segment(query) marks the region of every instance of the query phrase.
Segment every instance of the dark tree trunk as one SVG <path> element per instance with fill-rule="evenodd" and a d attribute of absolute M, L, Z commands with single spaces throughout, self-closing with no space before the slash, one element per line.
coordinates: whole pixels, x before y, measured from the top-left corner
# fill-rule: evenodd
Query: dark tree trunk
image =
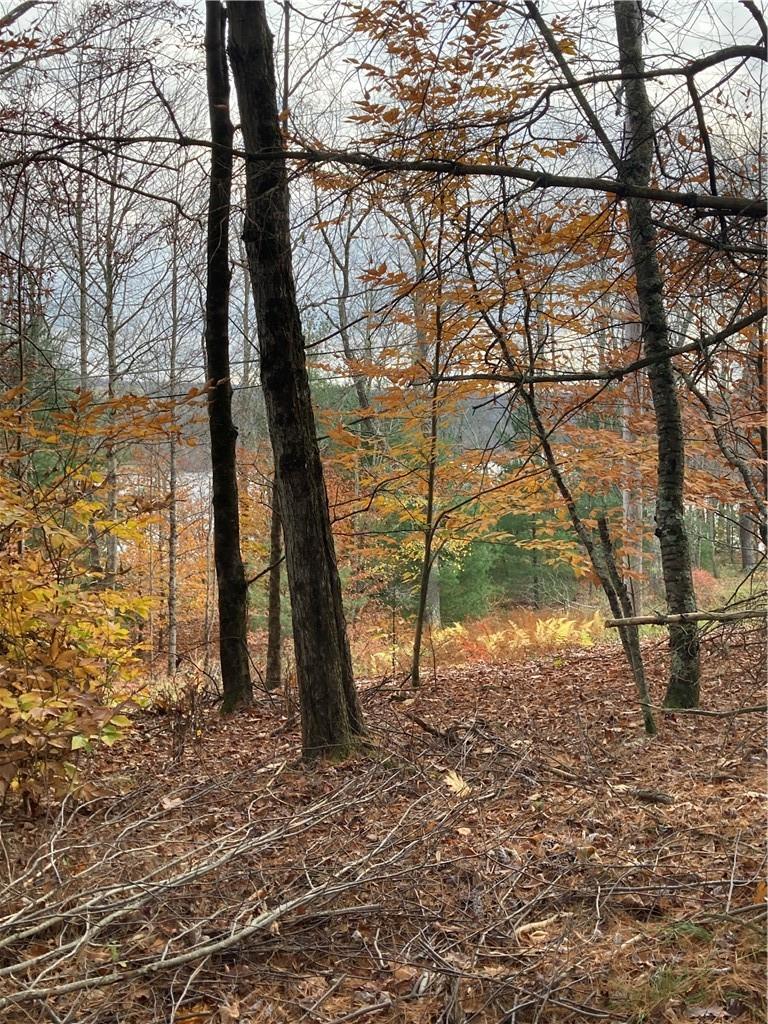
<path fill-rule="evenodd" d="M 236 456 L 237 431 L 232 420 L 232 390 L 230 376 L 228 323 L 230 282 L 229 237 L 233 129 L 229 111 L 229 87 L 225 42 L 226 14 L 220 1 L 206 2 L 206 34 L 205 43 L 209 110 L 213 147 L 212 152 L 207 240 L 207 282 L 205 320 L 206 373 L 209 385 L 208 410 L 211 446 L 214 550 L 218 590 L 220 662 L 224 695 L 223 710 L 230 711 L 250 702 L 252 693 L 247 646 L 247 587 L 241 554 Z"/>
<path fill-rule="evenodd" d="M 682 422 L 671 359 L 661 358 L 647 369 L 656 421 L 658 442 L 658 465 L 656 515 L 656 533 L 660 543 L 663 577 L 669 614 L 695 612 L 696 605 L 691 568 L 690 549 L 684 521 L 684 443 Z M 642 36 L 642 9 L 639 0 L 615 0 L 615 11 L 621 70 L 627 77 L 624 82 L 628 128 L 627 149 L 622 170 L 624 180 L 632 185 L 648 186 L 650 179 L 654 143 L 653 116 L 643 77 Z M 627 198 L 630 236 L 645 354 L 650 357 L 664 356 L 669 350 L 668 324 L 663 299 L 663 284 L 657 257 L 657 240 L 649 201 L 644 199 Z M 699 635 L 695 624 L 674 624 L 669 626 L 670 648 L 670 673 L 665 702 L 668 707 L 693 707 L 698 704 L 700 668 Z"/>
<path fill-rule="evenodd" d="M 268 585 L 268 630 L 265 683 L 267 690 L 271 691 L 281 687 L 281 653 L 282 639 L 281 616 L 281 597 L 282 527 L 280 515 L 277 482 L 275 478 L 272 490 L 272 503 L 270 519 L 270 543 Z"/>
<path fill-rule="evenodd" d="M 320 755 L 345 756 L 364 729 L 354 683 L 322 466 L 317 443 L 301 325 L 296 300 L 291 257 L 287 176 L 283 158 L 247 161 L 246 168 L 246 214 L 244 234 L 258 325 L 261 376 L 277 477 L 291 603 L 304 754 L 308 758 Z M 282 147 L 277 108 L 272 43 L 263 4 L 236 0 L 230 3 L 230 60 L 238 97 L 244 143 L 247 152 L 260 155 L 279 152 Z"/>

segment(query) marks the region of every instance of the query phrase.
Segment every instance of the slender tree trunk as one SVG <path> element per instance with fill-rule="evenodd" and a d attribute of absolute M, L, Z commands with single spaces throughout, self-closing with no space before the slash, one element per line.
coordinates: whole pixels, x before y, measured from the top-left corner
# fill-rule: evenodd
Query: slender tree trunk
<path fill-rule="evenodd" d="M 78 268 L 79 330 L 79 383 L 81 392 L 85 393 L 88 389 L 88 287 L 84 229 L 84 194 L 83 175 L 82 170 L 78 173 L 78 179 L 75 215 L 75 225 Z M 83 158 L 81 146 L 80 162 L 82 168 Z"/>
<path fill-rule="evenodd" d="M 739 536 L 742 570 L 747 571 L 753 568 L 757 562 L 757 525 L 755 519 L 748 510 L 742 509 L 739 514 Z"/>
<path fill-rule="evenodd" d="M 167 672 L 170 678 L 175 675 L 177 666 L 177 599 L 178 581 L 177 576 L 178 548 L 177 439 L 175 433 L 177 419 L 175 398 L 171 398 L 171 433 L 169 441 L 169 455 L 168 488 L 169 492 L 168 547 L 168 582 L 167 605 L 168 627 Z M 171 324 L 169 381 L 171 395 L 175 394 L 178 348 L 178 291 L 179 281 L 178 252 L 179 242 L 178 233 L 179 221 L 177 212 L 174 219 L 172 243 L 171 294 Z"/>
<path fill-rule="evenodd" d="M 411 678 L 414 686 L 419 686 L 419 664 L 424 625 L 438 629 L 441 624 L 440 552 L 434 550 L 434 499 L 437 467 L 436 448 L 440 424 L 436 412 L 439 387 L 436 380 L 431 389 L 429 415 L 424 418 L 422 427 L 427 453 L 428 492 L 424 534 L 425 540 L 422 561 L 413 648 Z M 421 227 L 410 202 L 406 200 L 407 227 L 398 217 L 385 213 L 403 237 L 411 255 L 416 285 L 412 293 L 415 341 L 414 352 L 416 362 L 423 366 L 434 356 L 433 372 L 436 376 L 439 372 L 441 318 L 439 294 L 436 312 L 437 335 L 434 352 L 430 353 L 430 343 L 425 327 L 427 311 L 420 285 L 423 281 L 425 268 L 424 236 L 427 227 Z M 440 248 L 445 216 L 441 209 L 439 224 L 437 264 L 441 261 Z"/>
<path fill-rule="evenodd" d="M 75 239 L 77 258 L 79 313 L 79 385 L 82 392 L 88 390 L 88 350 L 89 346 L 87 314 L 88 308 L 88 287 L 85 230 L 85 177 L 84 173 L 85 155 L 85 147 L 82 143 L 78 149 L 78 164 L 75 205 Z M 76 94 L 78 135 L 82 138 L 84 134 L 84 69 L 82 63 L 78 69 Z"/>
<path fill-rule="evenodd" d="M 115 400 L 118 370 L 117 359 L 117 325 L 115 311 L 115 242 L 112 234 L 115 210 L 115 186 L 110 186 L 109 198 L 108 229 L 105 244 L 104 269 L 105 299 L 105 322 L 107 349 L 107 393 L 110 400 Z M 117 455 L 113 441 L 109 439 L 106 444 L 106 481 L 107 515 L 110 522 L 117 518 Z M 118 542 L 113 530 L 107 530 L 106 535 L 106 548 L 105 571 L 108 584 L 113 586 L 118 568 Z M 110 411 L 108 418 L 111 425 L 115 417 L 115 411 Z"/>
<path fill-rule="evenodd" d="M 643 540 L 643 512 L 642 475 L 636 459 L 631 457 L 626 461 L 622 499 L 624 526 L 624 543 L 625 561 L 628 572 L 628 585 L 633 598 L 634 614 L 640 614 L 642 610 Z M 635 321 L 627 324 L 624 331 L 624 344 L 628 361 L 638 358 L 638 344 L 641 334 L 640 325 Z M 631 428 L 631 419 L 636 407 L 628 392 L 622 402 L 622 439 L 628 442 L 636 441 L 636 437 Z M 636 380 L 638 413 L 642 411 L 642 397 L 643 379 L 641 374 Z M 633 386 L 631 381 L 626 387 Z"/>
<path fill-rule="evenodd" d="M 441 591 L 440 558 L 439 552 L 435 552 L 432 557 L 427 592 L 425 611 L 425 620 L 430 629 L 440 629 L 442 624 L 441 607 Z"/>
<path fill-rule="evenodd" d="M 427 451 L 427 489 L 424 534 L 425 538 L 414 637 L 411 671 L 411 681 L 414 688 L 420 686 L 420 663 L 424 626 L 439 626 L 440 602 L 440 589 L 438 551 L 434 551 L 435 533 L 435 499 L 437 468 L 437 447 L 440 423 L 438 412 L 439 380 L 442 332 L 442 321 L 440 293 L 442 283 L 438 280 L 438 293 L 435 309 L 436 329 L 432 365 L 434 379 L 430 389 L 429 416 L 424 420 L 423 430 Z M 417 285 L 413 292 L 413 306 L 415 330 L 415 356 L 418 363 L 426 365 L 430 357 L 429 344 L 425 326 L 427 312 L 419 286 L 424 275 L 425 259 L 416 218 L 409 203 L 407 209 L 412 238 L 406 240 L 412 255 Z M 437 262 L 439 268 L 441 260 L 440 247 L 444 217 L 441 210 L 439 229 Z"/>
<path fill-rule="evenodd" d="M 203 672 L 207 677 L 210 671 L 213 617 L 212 606 L 213 602 L 212 598 L 213 578 L 215 574 L 212 570 L 211 544 L 212 524 L 212 511 L 208 503 L 206 509 L 205 536 L 205 591 L 203 629 Z"/>
<path fill-rule="evenodd" d="M 79 149 L 79 169 L 77 179 L 77 191 L 75 203 L 75 226 L 77 257 L 79 352 L 79 386 L 83 395 L 88 389 L 88 358 L 89 342 L 88 319 L 88 286 L 84 223 L 84 175 L 82 170 L 84 162 L 84 146 Z M 91 571 L 98 578 L 103 571 L 99 546 L 98 532 L 93 517 L 88 523 L 88 564 Z M 81 90 L 78 81 L 78 123 L 82 119 Z"/>
<path fill-rule="evenodd" d="M 432 386 L 432 411 L 430 432 L 427 439 L 428 449 L 427 486 L 424 538 L 424 544 L 414 636 L 411 669 L 411 683 L 414 688 L 418 688 L 420 684 L 420 661 L 424 628 L 427 618 L 430 582 L 433 576 L 434 558 L 433 549 L 435 536 L 434 515 L 434 506 L 437 460 L 437 382 Z"/>
<path fill-rule="evenodd" d="M 265 684 L 268 691 L 276 690 L 281 684 L 281 655 L 282 639 L 281 616 L 281 593 L 282 527 L 280 515 L 277 482 L 275 478 L 272 488 L 272 501 L 270 519 L 270 541 L 268 585 L 268 629 Z"/>
<path fill-rule="evenodd" d="M 633 615 L 632 601 L 628 590 L 618 572 L 606 520 L 598 520 L 599 541 L 597 542 L 579 514 L 574 497 L 560 469 L 536 405 L 533 387 L 527 392 L 522 392 L 550 474 L 567 508 L 572 525 L 588 556 L 614 616 L 627 618 Z M 640 705 L 646 732 L 650 735 L 657 733 L 644 669 L 637 625 L 621 626 L 618 631 L 626 658 L 632 672 Z"/>
<path fill-rule="evenodd" d="M 149 599 L 148 626 L 147 630 L 148 640 L 148 652 L 150 665 L 154 660 L 155 652 L 155 632 L 154 601 L 155 573 L 154 569 L 156 544 L 154 542 L 154 526 L 150 523 L 148 530 L 148 595 Z M 154 473 L 150 467 L 149 476 L 149 492 L 150 502 L 154 497 Z"/>
<path fill-rule="evenodd" d="M 758 407 L 761 413 L 759 430 L 760 446 L 760 471 L 761 483 L 760 494 L 761 500 L 759 504 L 760 514 L 759 523 L 760 539 L 764 545 L 763 552 L 768 548 L 768 408 L 766 404 L 766 341 L 764 319 L 760 319 L 757 328 L 756 374 L 758 393 Z M 761 306 L 765 304 L 765 278 L 760 274 L 758 289 L 758 301 Z M 762 244 L 764 244 L 765 225 L 760 224 L 760 235 Z"/>
<path fill-rule="evenodd" d="M 711 548 L 712 573 L 717 580 L 720 576 L 718 559 L 717 540 L 717 519 L 718 513 L 713 507 L 708 514 L 709 532 Z"/>
<path fill-rule="evenodd" d="M 539 609 L 541 605 L 541 594 L 539 564 L 539 554 L 538 550 L 535 546 L 531 551 L 532 590 L 531 590 L 533 605 L 535 609 Z M 530 525 L 530 536 L 532 541 L 535 541 L 537 536 L 537 523 L 532 517 Z"/>
<path fill-rule="evenodd" d="M 684 521 L 684 439 L 682 422 L 671 361 L 663 358 L 649 367 L 648 374 L 657 427 L 658 457 L 656 532 L 660 543 L 663 574 L 668 610 L 672 614 L 696 611 L 696 603 L 692 577 L 689 543 Z M 642 36 L 642 9 L 639 0 L 615 0 L 615 11 L 621 70 L 627 77 L 624 82 L 628 127 L 627 152 L 623 165 L 623 177 L 629 184 L 648 186 L 650 179 L 654 140 L 653 117 L 643 77 Z M 652 357 L 664 356 L 669 350 L 668 324 L 663 299 L 663 284 L 657 257 L 657 237 L 648 200 L 629 197 L 627 201 L 632 256 L 634 264 L 645 355 Z M 670 624 L 670 672 L 665 702 L 668 707 L 693 707 L 698 704 L 700 669 L 699 634 L 695 624 Z"/>
<path fill-rule="evenodd" d="M 209 111 L 213 148 L 212 152 L 207 242 L 207 282 L 205 322 L 206 373 L 209 385 L 208 410 L 211 446 L 214 553 L 218 586 L 219 646 L 225 713 L 249 703 L 252 695 L 247 645 L 247 587 L 241 553 L 236 452 L 237 431 L 232 420 L 232 389 L 230 375 L 228 322 L 230 285 L 229 240 L 233 128 L 229 111 L 229 83 L 226 59 L 225 38 L 226 15 L 221 2 L 206 2 L 206 35 L 205 42 Z"/>
<path fill-rule="evenodd" d="M 246 215 L 244 237 L 249 262 L 259 337 L 260 369 L 277 479 L 291 601 L 304 756 L 310 758 L 320 755 L 345 756 L 363 730 L 362 716 L 355 689 L 325 484 L 316 435 L 303 340 L 292 269 L 287 176 L 283 159 L 251 161 L 246 164 Z M 277 108 L 272 42 L 263 4 L 234 0 L 229 5 L 230 29 L 230 59 L 238 98 L 245 148 L 250 154 L 267 154 L 283 148 Z"/>
<path fill-rule="evenodd" d="M 433 576 L 437 551 L 433 552 L 435 537 L 435 499 L 437 468 L 437 449 L 439 426 L 439 408 L 438 404 L 442 325 L 439 294 L 435 307 L 436 323 L 436 335 L 432 370 L 434 377 L 430 390 L 430 413 L 424 431 L 427 448 L 427 488 L 424 533 L 424 545 L 414 637 L 411 670 L 411 682 L 414 689 L 420 685 L 420 662 L 424 625 L 429 621 L 428 614 L 431 583 L 433 606 L 436 599 L 439 608 L 439 576 L 435 581 Z M 423 308 L 414 298 L 414 306 L 416 318 L 417 358 L 427 360 L 427 347 L 422 324 Z M 438 592 L 435 596 L 435 583 L 437 583 Z"/>

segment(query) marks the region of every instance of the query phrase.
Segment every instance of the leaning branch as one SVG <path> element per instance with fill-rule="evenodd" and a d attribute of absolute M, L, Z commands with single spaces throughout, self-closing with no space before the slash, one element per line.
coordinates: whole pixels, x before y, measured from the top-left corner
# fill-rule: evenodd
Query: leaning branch
<path fill-rule="evenodd" d="M 683 714 L 695 715 L 718 718 L 727 718 L 756 713 L 763 714 L 768 710 L 768 705 L 762 705 L 749 706 L 728 710 L 712 710 L 697 708 L 671 708 L 660 705 L 650 705 L 655 709 L 665 713 L 674 715 Z"/>
<path fill-rule="evenodd" d="M 753 313 L 734 322 L 723 330 L 678 347 L 672 348 L 662 354 L 644 357 L 619 367 L 598 371 L 584 371 L 541 373 L 526 373 L 514 374 L 506 372 L 472 373 L 440 376 L 440 382 L 455 382 L 475 380 L 485 380 L 505 384 L 571 383 L 608 382 L 618 380 L 647 367 L 676 356 L 713 347 L 721 343 L 730 337 L 763 320 L 768 313 L 768 306 L 763 305 Z"/>
<path fill-rule="evenodd" d="M 639 185 L 611 178 L 558 174 L 502 163 L 479 163 L 442 159 L 403 159 L 376 155 L 357 150 L 342 150 L 306 147 L 292 150 L 265 150 L 257 154 L 233 148 L 233 155 L 249 161 L 268 162 L 279 160 L 295 161 L 307 164 L 334 164 L 359 167 L 377 173 L 397 172 L 442 174 L 454 177 L 498 177 L 526 182 L 532 189 L 579 189 L 616 196 L 620 198 L 634 197 L 685 208 L 762 219 L 768 214 L 768 202 L 763 198 L 745 198 L 729 195 L 714 196 L 700 192 L 684 192 Z M 63 139 L 56 135 L 39 132 L 37 137 L 55 139 L 60 150 L 69 145 L 111 145 L 121 148 L 133 145 L 169 145 L 187 147 L 212 148 L 209 140 L 177 135 L 109 136 L 84 134 Z M 57 160 L 57 155 L 46 150 L 37 154 L 31 153 L 0 162 L 0 170 L 41 160 Z M 10 128 L 7 134 L 21 134 Z"/>
<path fill-rule="evenodd" d="M 283 158 L 311 163 L 333 163 L 355 166 L 378 172 L 421 172 L 445 174 L 455 177 L 485 176 L 506 178 L 528 182 L 535 189 L 563 188 L 584 190 L 615 195 L 620 198 L 633 197 L 700 210 L 708 210 L 756 218 L 765 218 L 768 211 L 768 204 L 765 199 L 751 199 L 732 196 L 713 196 L 706 193 L 682 192 L 632 184 L 609 178 L 558 174 L 534 170 L 513 165 L 490 163 L 471 163 L 449 160 L 385 158 L 355 150 L 345 151 L 307 148 L 302 150 L 289 150 L 282 154 Z"/>
<path fill-rule="evenodd" d="M 711 621 L 724 622 L 751 619 L 762 619 L 768 617 L 768 609 L 726 612 L 698 612 L 664 615 L 652 615 L 607 619 L 604 623 L 606 627 L 615 628 L 627 625 L 663 625 L 681 623 L 689 623 L 699 621 Z"/>

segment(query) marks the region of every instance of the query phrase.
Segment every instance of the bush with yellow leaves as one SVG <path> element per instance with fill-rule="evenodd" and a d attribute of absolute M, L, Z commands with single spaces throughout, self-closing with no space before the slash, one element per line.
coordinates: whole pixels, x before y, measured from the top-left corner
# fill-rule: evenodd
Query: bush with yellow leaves
<path fill-rule="evenodd" d="M 142 529 L 142 512 L 134 501 L 125 503 L 132 511 L 115 515 L 116 502 L 106 500 L 102 455 L 106 437 L 142 439 L 152 430 L 150 413 L 111 401 L 107 410 L 85 395 L 57 414 L 44 416 L 16 390 L 0 413 L 0 433 L 5 445 L 0 451 L 0 798 L 16 792 L 30 808 L 64 792 L 73 784 L 79 753 L 97 742 L 112 744 L 129 724 L 125 694 L 138 674 L 141 659 L 132 633 L 149 609 L 148 601 L 108 579 L 100 565 L 99 544 L 109 531 L 122 538 Z"/>

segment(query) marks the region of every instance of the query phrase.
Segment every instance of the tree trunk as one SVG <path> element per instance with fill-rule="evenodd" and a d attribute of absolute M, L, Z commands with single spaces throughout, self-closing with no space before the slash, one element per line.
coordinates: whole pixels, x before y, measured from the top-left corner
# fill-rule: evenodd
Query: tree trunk
<path fill-rule="evenodd" d="M 442 627 L 441 604 L 441 597 L 440 556 L 437 552 L 432 558 L 427 589 L 425 613 L 425 622 L 431 630 L 438 630 Z"/>
<path fill-rule="evenodd" d="M 758 389 L 758 407 L 761 413 L 759 430 L 760 452 L 761 500 L 759 504 L 759 531 L 764 553 L 768 547 L 768 409 L 766 405 L 765 371 L 766 367 L 765 355 L 766 351 L 765 322 L 763 317 L 758 323 L 757 328 L 756 378 L 760 385 Z M 759 275 L 758 298 L 760 306 L 765 306 L 765 279 L 763 274 Z M 761 223 L 760 233 L 761 243 L 765 244 L 765 230 Z"/>
<path fill-rule="evenodd" d="M 283 159 L 246 162 L 246 213 L 244 235 L 249 264 L 258 329 L 261 376 L 277 479 L 291 601 L 297 676 L 301 708 L 303 756 L 346 756 L 364 727 L 355 689 L 325 484 L 318 446 L 292 268 L 287 175 Z M 263 4 L 235 0 L 229 4 L 230 30 L 230 59 L 238 97 L 244 143 L 248 153 L 264 155 L 283 148 L 277 109 L 272 43 Z"/>
<path fill-rule="evenodd" d="M 587 553 L 613 614 L 619 608 L 622 617 L 630 617 L 633 613 L 631 596 L 617 569 L 611 540 L 606 520 L 602 516 L 598 521 L 598 544 L 579 514 L 575 499 L 560 469 L 536 404 L 533 386 L 521 393 L 527 407 L 547 465 L 551 476 L 566 506 L 573 528 Z M 622 625 L 618 630 L 625 656 L 632 672 L 643 718 L 646 734 L 653 735 L 657 732 L 651 705 L 640 645 L 638 627 L 631 625 Z"/>
<path fill-rule="evenodd" d="M 171 430 L 169 445 L 168 497 L 169 505 L 168 532 L 168 550 L 167 611 L 168 623 L 167 672 L 169 677 L 175 677 L 177 666 L 177 604 L 178 576 L 177 571 L 178 549 L 177 440 L 175 432 L 177 421 L 175 398 L 171 398 Z M 171 395 L 175 395 L 177 370 L 179 314 L 178 304 L 179 270 L 178 262 L 179 252 L 179 216 L 177 211 L 174 217 L 172 240 L 171 294 L 171 323 L 169 388 Z"/>
<path fill-rule="evenodd" d="M 237 431 L 232 420 L 232 389 L 230 377 L 228 322 L 230 289 L 229 234 L 233 130 L 229 110 L 229 88 L 225 44 L 226 15 L 220 1 L 209 1 L 206 5 L 206 36 L 205 41 L 209 114 L 213 141 L 207 240 L 207 280 L 205 322 L 206 373 L 209 385 L 208 410 L 211 446 L 214 550 L 218 592 L 220 662 L 224 695 L 223 710 L 227 712 L 250 702 L 252 694 L 247 645 L 247 587 L 241 553 L 236 455 Z"/>
<path fill-rule="evenodd" d="M 755 519 L 748 511 L 742 509 L 739 514 L 739 537 L 742 569 L 747 572 L 757 564 L 757 547 L 756 543 L 758 531 Z"/>
<path fill-rule="evenodd" d="M 427 488 L 424 533 L 425 540 L 423 553 L 413 647 L 411 671 L 411 684 L 416 689 L 420 684 L 420 663 L 423 632 L 429 605 L 430 585 L 432 581 L 432 601 L 434 606 L 435 598 L 435 581 L 438 587 L 437 600 L 439 608 L 439 577 L 433 582 L 433 572 L 437 552 L 433 552 L 435 537 L 435 500 L 437 465 L 437 447 L 439 426 L 438 403 L 439 382 L 437 375 L 440 370 L 441 338 L 441 328 L 440 305 L 438 300 L 436 307 L 437 326 L 433 366 L 434 380 L 430 389 L 430 415 L 424 431 L 427 445 Z"/>
<path fill-rule="evenodd" d="M 117 326 L 115 312 L 115 252 L 114 229 L 116 194 L 116 186 L 110 186 L 108 210 L 108 227 L 105 240 L 104 273 L 105 325 L 107 348 L 107 393 L 110 401 L 115 400 L 118 369 L 117 362 Z M 106 509 L 108 519 L 113 522 L 117 519 L 117 456 L 113 440 L 111 427 L 115 418 L 115 413 L 112 409 L 107 416 L 110 426 L 109 437 L 105 446 L 106 456 Z M 114 586 L 118 568 L 118 542 L 113 530 L 107 530 L 106 535 L 106 548 L 105 571 L 108 585 Z"/>
<path fill-rule="evenodd" d="M 635 457 L 630 457 L 625 464 L 622 497 L 624 528 L 624 554 L 629 588 L 633 598 L 633 606 L 637 615 L 642 611 L 643 559 L 643 510 L 642 475 Z M 643 378 L 641 374 L 635 383 L 637 399 L 636 407 L 628 390 L 622 400 L 622 439 L 630 443 L 637 439 L 631 428 L 631 419 L 636 410 L 642 412 Z M 640 326 L 635 320 L 625 325 L 624 334 L 625 357 L 629 361 L 638 358 L 638 343 L 641 335 Z M 626 388 L 632 388 L 631 382 Z"/>
<path fill-rule="evenodd" d="M 270 521 L 270 541 L 268 585 L 268 631 L 265 682 L 267 690 L 271 691 L 281 687 L 281 655 L 282 639 L 281 616 L 281 588 L 282 530 L 277 483 L 275 478 L 272 489 L 272 501 Z"/>
<path fill-rule="evenodd" d="M 78 273 L 79 329 L 79 385 L 82 393 L 88 391 L 88 286 L 84 231 L 84 191 L 82 166 L 83 160 L 81 145 L 80 162 L 80 168 L 78 175 L 77 195 L 75 213 L 75 227 L 77 251 Z"/>
<path fill-rule="evenodd" d="M 684 443 L 682 422 L 671 360 L 662 358 L 647 368 L 659 440 L 656 515 L 656 534 L 660 542 L 663 577 L 669 614 L 695 612 L 696 604 L 692 576 L 689 544 L 684 522 Z M 642 35 L 642 9 L 638 0 L 616 0 L 614 6 L 622 74 L 627 76 L 624 82 L 628 127 L 627 150 L 621 174 L 628 184 L 647 186 L 650 180 L 654 141 L 653 117 L 643 78 Z M 661 358 L 669 351 L 668 325 L 663 300 L 663 285 L 657 257 L 657 240 L 648 200 L 630 197 L 627 201 L 631 243 L 645 356 Z M 694 624 L 674 624 L 669 627 L 670 649 L 670 672 L 665 702 L 668 707 L 694 707 L 698 704 L 700 671 L 699 634 Z"/>
<path fill-rule="evenodd" d="M 715 579 L 720 579 L 720 574 L 718 561 L 717 542 L 717 517 L 718 513 L 715 509 L 711 509 L 708 514 L 709 533 L 711 548 L 711 565 L 712 573 Z"/>
<path fill-rule="evenodd" d="M 435 541 L 435 499 L 437 468 L 437 447 L 440 423 L 438 413 L 439 379 L 442 335 L 441 286 L 438 280 L 438 297 L 435 306 L 435 331 L 434 350 L 431 354 L 425 325 L 427 313 L 420 287 L 424 276 L 425 264 L 424 250 L 420 246 L 421 241 L 418 223 L 409 203 L 407 209 L 412 238 L 406 240 L 414 262 L 414 276 L 417 284 L 412 297 L 415 333 L 415 358 L 418 364 L 426 366 L 432 354 L 433 383 L 430 388 L 429 416 L 424 419 L 422 427 L 427 451 L 427 489 L 424 533 L 425 537 L 414 637 L 411 672 L 411 681 L 414 688 L 420 686 L 420 662 L 424 625 L 434 625 L 429 608 L 440 608 L 440 589 L 438 551 L 433 552 Z M 442 234 L 444 215 L 441 210 L 438 238 Z M 437 259 L 439 274 L 441 259 L 439 245 Z"/>

